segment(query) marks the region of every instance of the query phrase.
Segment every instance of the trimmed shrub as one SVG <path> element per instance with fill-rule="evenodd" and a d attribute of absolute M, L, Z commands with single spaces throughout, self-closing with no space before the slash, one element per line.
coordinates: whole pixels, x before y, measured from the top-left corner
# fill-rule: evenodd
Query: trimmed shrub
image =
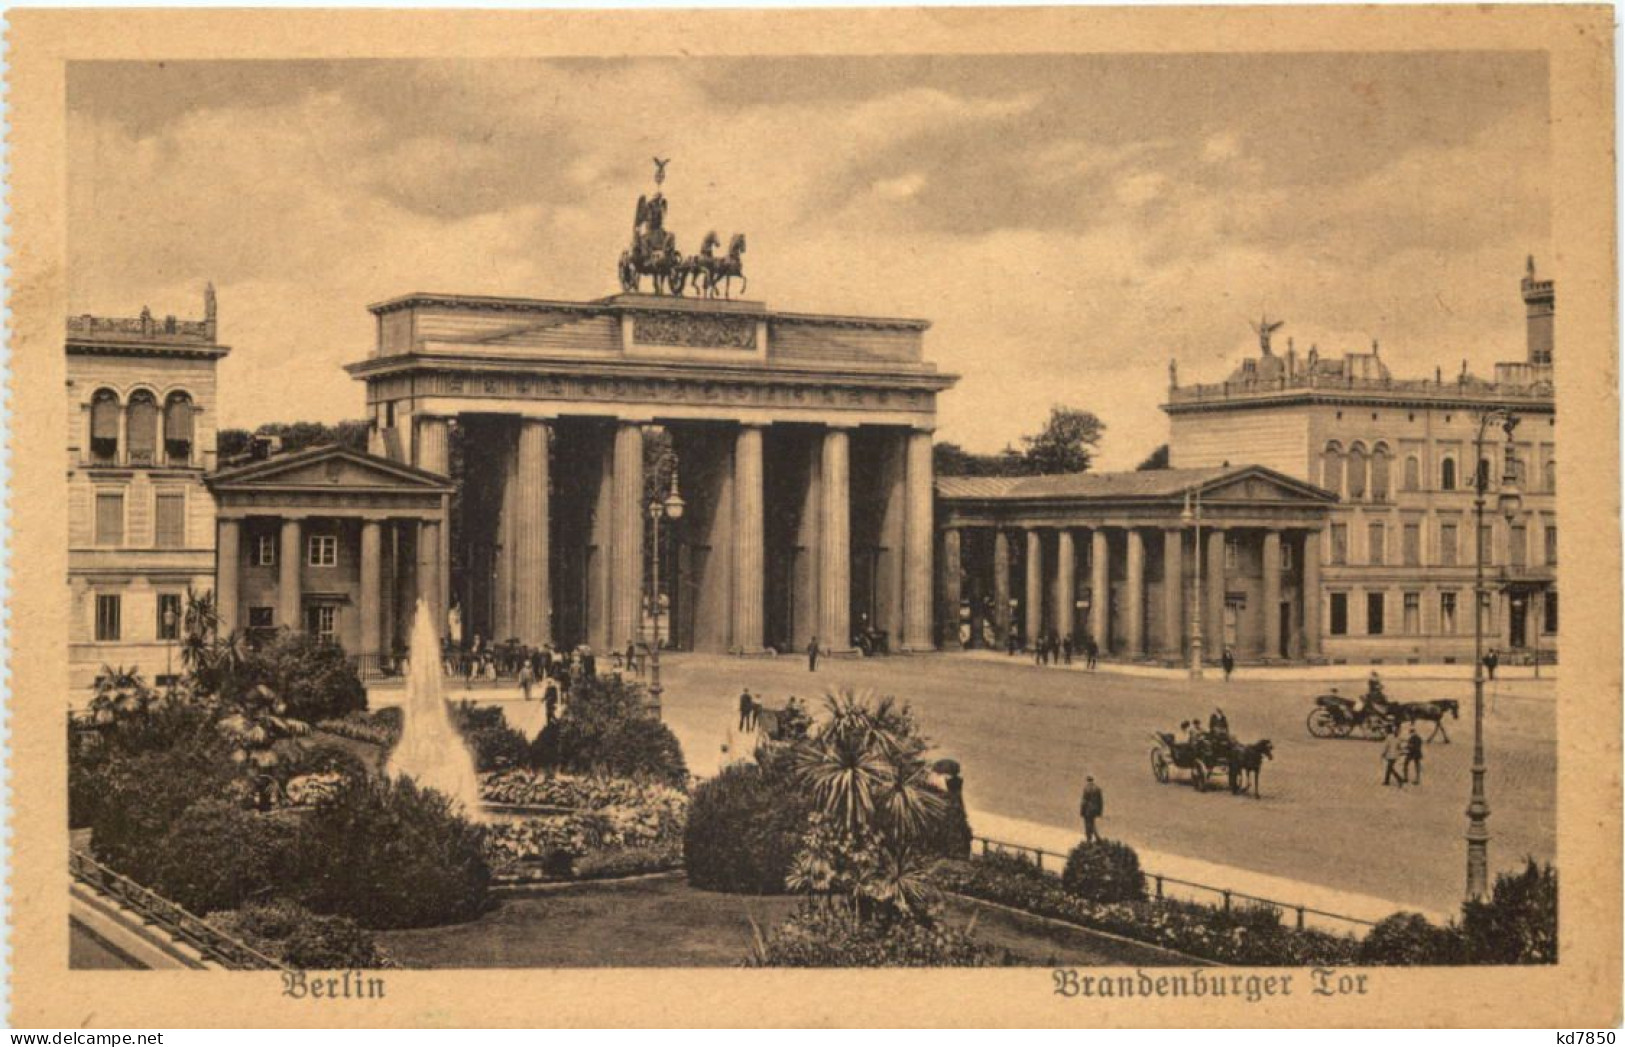
<path fill-rule="evenodd" d="M 612 677 L 579 679 L 572 688 L 563 715 L 539 734 L 529 750 L 530 765 L 585 774 L 600 774 L 617 777 L 643 777 L 684 789 L 688 774 L 681 747 L 671 730 L 647 712 L 645 692 L 640 685 Z"/>
<path fill-rule="evenodd" d="M 690 884 L 703 889 L 738 893 L 773 894 L 785 892 L 785 880 L 799 852 L 812 810 L 805 791 L 796 786 L 787 770 L 771 762 L 767 768 L 749 764 L 734 765 L 701 784 L 694 792 L 683 842 L 683 858 Z"/>
<path fill-rule="evenodd" d="M 1470 962 L 1481 964 L 1550 964 L 1558 961 L 1558 887 L 1556 870 L 1529 858 L 1522 872 L 1497 875 L 1489 901 L 1468 901 L 1463 908 L 1462 931 Z"/>
<path fill-rule="evenodd" d="M 152 883 L 156 867 L 162 856 L 158 844 L 184 812 L 195 803 L 206 798 L 243 797 L 243 783 L 217 743 L 204 746 L 132 754 L 115 753 L 101 774 L 102 792 L 91 819 L 92 848 L 101 861 L 140 882 Z"/>
<path fill-rule="evenodd" d="M 908 920 L 862 920 L 841 909 L 810 908 L 802 910 L 763 938 L 759 934 L 747 966 L 760 967 L 978 967 L 1012 963 L 1011 957 L 977 944 L 968 932 L 943 923 Z"/>
<path fill-rule="evenodd" d="M 147 885 L 165 897 L 194 913 L 236 908 L 283 885 L 293 872 L 296 855 L 297 827 L 285 819 L 253 813 L 222 799 L 206 798 L 185 809 L 162 838 L 151 842 L 153 853 Z"/>
<path fill-rule="evenodd" d="M 508 726 L 502 708 L 491 706 L 480 706 L 468 701 L 458 702 L 451 710 L 453 723 L 473 754 L 477 771 L 481 773 L 504 771 L 524 766 L 529 760 L 530 744 L 521 732 Z"/>
<path fill-rule="evenodd" d="M 366 689 L 342 647 L 336 643 L 303 631 L 283 629 L 248 655 L 235 679 L 236 685 L 245 690 L 259 684 L 265 684 L 287 704 L 286 716 L 313 724 L 324 719 L 341 717 L 366 708 Z"/>
<path fill-rule="evenodd" d="M 485 909 L 490 872 L 483 854 L 481 830 L 461 817 L 454 801 L 433 790 L 420 788 L 409 779 L 366 779 L 350 782 L 334 800 L 316 807 L 305 824 L 297 891 L 300 900 L 315 912 L 342 914 L 371 929 L 425 926 L 471 919 Z"/>
<path fill-rule="evenodd" d="M 588 853 L 573 861 L 572 877 L 579 880 L 625 877 L 649 873 L 669 871 L 682 866 L 682 849 L 679 841 L 669 841 L 661 844 L 600 850 Z"/>
<path fill-rule="evenodd" d="M 1100 903 L 1142 900 L 1145 896 L 1145 883 L 1136 851 L 1127 845 L 1116 841 L 1103 840 L 1095 842 L 1080 842 L 1069 855 L 1062 876 L 1062 885 L 1069 892 L 1085 900 Z"/>
<path fill-rule="evenodd" d="M 316 970 L 354 968 L 375 968 L 389 965 L 371 934 L 346 917 L 316 915 L 299 905 L 285 899 L 249 904 L 241 909 L 210 913 L 207 922 L 264 954 L 297 968 Z"/>
<path fill-rule="evenodd" d="M 1364 965 L 1389 966 L 1403 966 L 1459 963 L 1462 955 L 1462 939 L 1457 929 L 1437 927 L 1419 913 L 1398 912 L 1380 921 L 1368 932 L 1359 948 L 1359 962 Z"/>

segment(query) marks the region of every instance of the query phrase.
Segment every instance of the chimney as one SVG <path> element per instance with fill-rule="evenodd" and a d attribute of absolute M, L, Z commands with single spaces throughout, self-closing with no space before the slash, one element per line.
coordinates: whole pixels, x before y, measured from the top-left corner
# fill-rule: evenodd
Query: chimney
<path fill-rule="evenodd" d="M 1550 366 L 1553 361 L 1555 306 L 1555 286 L 1553 281 L 1537 279 L 1534 258 L 1530 255 L 1527 262 L 1526 274 L 1521 284 L 1522 294 L 1527 309 L 1527 362 L 1532 365 Z"/>

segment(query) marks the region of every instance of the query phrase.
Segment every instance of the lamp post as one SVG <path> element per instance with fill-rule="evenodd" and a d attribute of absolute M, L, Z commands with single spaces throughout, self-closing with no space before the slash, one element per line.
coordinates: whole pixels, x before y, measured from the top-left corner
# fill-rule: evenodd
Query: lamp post
<path fill-rule="evenodd" d="M 1181 520 L 1188 527 L 1194 527 L 1194 564 L 1193 585 L 1189 677 L 1194 680 L 1203 679 L 1202 649 L 1203 645 L 1201 626 L 1202 578 L 1201 514 L 1200 491 L 1196 491 L 1193 513 L 1191 492 L 1187 490 Z"/>
<path fill-rule="evenodd" d="M 1517 488 L 1513 436 L 1519 420 L 1509 410 L 1498 408 L 1481 414 L 1474 447 L 1476 456 L 1474 513 L 1475 527 L 1474 642 L 1475 646 L 1473 685 L 1474 717 L 1474 738 L 1470 800 L 1468 805 L 1466 893 L 1469 899 L 1483 899 L 1488 892 L 1488 818 L 1491 812 L 1485 795 L 1485 758 L 1483 740 L 1484 693 L 1484 621 L 1488 592 L 1485 582 L 1485 546 L 1484 523 L 1490 468 L 1484 454 L 1486 432 L 1492 423 L 1500 424 L 1506 436 L 1502 479 L 1496 507 L 1510 524 L 1521 511 L 1521 496 Z"/>
<path fill-rule="evenodd" d="M 665 499 L 651 501 L 648 507 L 652 530 L 651 553 L 651 610 L 653 630 L 649 667 L 650 676 L 649 691 L 652 711 L 656 718 L 660 718 L 663 689 L 660 678 L 660 578 L 659 573 L 662 519 L 669 519 L 675 522 L 681 518 L 686 506 L 679 492 L 677 469 L 673 466 L 670 489 Z"/>

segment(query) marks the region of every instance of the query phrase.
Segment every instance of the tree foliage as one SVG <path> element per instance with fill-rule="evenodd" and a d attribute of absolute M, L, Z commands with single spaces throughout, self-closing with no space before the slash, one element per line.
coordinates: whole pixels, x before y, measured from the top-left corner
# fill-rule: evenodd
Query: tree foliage
<path fill-rule="evenodd" d="M 1021 437 L 1023 449 L 1007 446 L 997 454 L 985 455 L 968 452 L 958 444 L 943 442 L 934 446 L 934 468 L 938 476 L 1020 476 L 1086 472 L 1091 467 L 1106 426 L 1092 411 L 1056 405 L 1039 433 Z"/>
<path fill-rule="evenodd" d="M 1137 471 L 1151 471 L 1168 469 L 1170 460 L 1170 449 L 1168 444 L 1164 443 L 1155 448 L 1136 468 Z"/>
<path fill-rule="evenodd" d="M 341 421 L 333 424 L 318 422 L 266 423 L 251 431 L 244 429 L 221 429 L 217 437 L 218 456 L 223 460 L 249 453 L 254 436 L 280 436 L 282 449 L 286 452 L 331 444 L 335 444 L 359 451 L 366 451 L 369 424 L 365 419 Z"/>

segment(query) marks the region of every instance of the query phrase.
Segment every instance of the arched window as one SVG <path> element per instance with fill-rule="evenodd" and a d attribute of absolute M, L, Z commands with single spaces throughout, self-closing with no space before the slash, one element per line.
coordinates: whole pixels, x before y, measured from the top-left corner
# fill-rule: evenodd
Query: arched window
<path fill-rule="evenodd" d="M 1351 447 L 1348 457 L 1347 470 L 1347 494 L 1350 501 L 1364 500 L 1367 488 L 1366 463 L 1366 453 L 1363 445 L 1357 443 Z"/>
<path fill-rule="evenodd" d="M 1420 487 L 1420 460 L 1415 454 L 1407 457 L 1404 469 L 1403 483 L 1405 491 L 1417 491 Z"/>
<path fill-rule="evenodd" d="M 1457 485 L 1456 463 L 1454 458 L 1447 457 L 1442 460 L 1441 469 L 1441 490 L 1450 491 L 1455 490 Z"/>
<path fill-rule="evenodd" d="M 191 463 L 194 435 L 194 413 L 192 401 L 187 393 L 178 391 L 170 394 L 166 401 L 164 411 L 164 431 L 165 455 L 168 465 L 185 466 Z"/>
<path fill-rule="evenodd" d="M 90 453 L 93 461 L 109 464 L 116 463 L 118 455 L 118 440 L 120 405 L 117 393 L 105 388 L 97 391 L 92 397 L 90 417 Z"/>
<path fill-rule="evenodd" d="M 156 463 L 158 423 L 158 409 L 156 400 L 152 393 L 145 390 L 138 390 L 130 396 L 127 408 L 126 433 L 129 449 L 129 463 L 133 465 L 151 465 Z"/>
<path fill-rule="evenodd" d="M 1555 459 L 1548 459 L 1545 464 L 1543 479 L 1544 491 L 1551 493 L 1555 493 L 1556 487 L 1556 464 Z"/>
<path fill-rule="evenodd" d="M 1475 490 L 1487 491 L 1492 488 L 1494 475 L 1491 469 L 1491 464 L 1489 458 L 1480 458 L 1478 462 L 1478 469 Z"/>
<path fill-rule="evenodd" d="M 1342 491 L 1343 461 L 1341 447 L 1337 442 L 1333 441 L 1327 445 L 1323 453 L 1323 471 L 1321 487 L 1340 496 Z"/>
<path fill-rule="evenodd" d="M 1386 502 L 1389 497 L 1390 478 L 1389 473 L 1389 454 L 1385 445 L 1379 444 L 1373 451 L 1371 460 L 1370 490 L 1372 502 Z"/>

